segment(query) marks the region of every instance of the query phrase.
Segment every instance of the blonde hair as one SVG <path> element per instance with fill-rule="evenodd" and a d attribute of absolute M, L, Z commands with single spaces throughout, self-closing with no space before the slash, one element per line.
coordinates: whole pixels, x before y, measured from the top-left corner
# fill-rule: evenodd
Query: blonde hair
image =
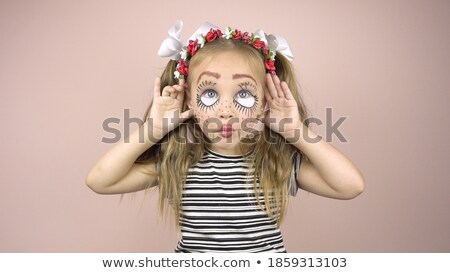
<path fill-rule="evenodd" d="M 170 205 L 173 209 L 176 225 L 179 229 L 179 219 L 181 211 L 181 198 L 184 185 L 189 168 L 199 161 L 210 143 L 209 139 L 202 132 L 195 118 L 191 118 L 169 133 L 155 145 L 142 154 L 135 162 L 139 163 L 157 161 L 160 167 L 158 171 L 159 185 L 159 201 L 158 210 L 160 214 L 164 214 Z M 250 150 L 250 154 L 245 155 L 246 161 L 249 165 L 249 170 L 254 169 L 254 177 L 253 181 L 254 191 L 258 204 L 269 216 L 276 218 L 278 225 L 280 225 L 287 208 L 291 174 L 293 170 L 292 158 L 297 149 L 286 142 L 282 136 L 265 127 L 263 131 L 253 139 L 240 144 L 241 151 Z M 262 56 L 256 49 L 241 42 L 228 39 L 219 39 L 205 45 L 191 60 L 189 65 L 191 70 L 197 65 L 212 58 L 219 53 L 230 51 L 242 53 L 247 59 L 262 83 L 264 83 L 265 68 Z M 275 61 L 276 72 L 281 81 L 286 81 L 297 103 L 302 122 L 306 125 L 307 110 L 300 96 L 291 63 L 281 54 L 277 54 Z M 170 60 L 161 76 L 161 93 L 164 86 L 173 85 L 177 83 L 173 76 L 178 62 Z M 144 119 L 147 119 L 151 108 L 151 103 L 144 115 Z M 262 190 L 265 202 L 265 206 L 261 202 L 260 190 Z M 189 110 L 186 103 L 181 111 Z M 189 76 L 186 80 L 190 83 Z"/>

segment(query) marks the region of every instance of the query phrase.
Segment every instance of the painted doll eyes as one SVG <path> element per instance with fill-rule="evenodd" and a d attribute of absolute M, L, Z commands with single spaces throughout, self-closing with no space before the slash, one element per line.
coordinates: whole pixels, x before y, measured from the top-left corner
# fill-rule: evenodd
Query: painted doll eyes
<path fill-rule="evenodd" d="M 239 104 L 244 107 L 249 108 L 253 107 L 256 102 L 256 98 L 247 90 L 241 90 L 235 95 L 234 100 Z"/>
<path fill-rule="evenodd" d="M 256 94 L 256 87 L 252 84 L 248 82 L 246 82 L 238 86 L 242 89 L 234 96 L 234 100 L 235 107 L 246 115 L 250 115 L 256 110 L 258 103 L 258 98 L 257 96 L 252 94 L 249 90 L 253 90 Z"/>
<path fill-rule="evenodd" d="M 200 84 L 197 90 L 197 106 L 202 110 L 213 108 L 219 101 L 220 97 L 217 91 L 212 88 L 216 85 L 211 82 L 207 82 L 205 81 Z M 239 111 L 243 112 L 248 115 L 255 110 L 256 110 L 258 98 L 257 96 L 252 94 L 248 89 L 249 83 L 245 83 L 240 85 L 241 90 L 236 93 L 233 99 L 235 106 Z M 206 89 L 202 93 L 201 89 Z"/>
<path fill-rule="evenodd" d="M 212 107 L 217 103 L 219 99 L 219 95 L 218 94 L 215 90 L 211 89 L 206 89 L 201 95 L 197 95 L 197 103 L 199 107 L 208 108 Z"/>
<path fill-rule="evenodd" d="M 247 90 L 240 90 L 235 96 L 233 102 L 234 100 L 235 107 L 246 115 L 250 115 L 256 110 L 257 106 L 258 97 L 253 95 Z"/>
<path fill-rule="evenodd" d="M 216 84 L 210 81 L 204 81 L 202 82 L 201 82 L 197 89 L 197 97 L 196 102 L 198 107 L 202 110 L 208 109 L 214 107 L 219 100 L 219 96 L 217 92 L 213 89 L 215 85 Z"/>

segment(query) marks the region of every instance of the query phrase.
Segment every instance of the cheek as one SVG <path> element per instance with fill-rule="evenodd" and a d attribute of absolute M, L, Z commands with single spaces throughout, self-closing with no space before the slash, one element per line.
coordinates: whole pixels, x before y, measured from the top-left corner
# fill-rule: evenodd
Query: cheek
<path fill-rule="evenodd" d="M 197 120 L 199 125 L 203 128 L 204 126 L 208 126 L 211 122 L 210 121 L 211 117 L 205 111 L 201 110 L 197 107 L 195 107 L 195 113 L 194 115 Z"/>
<path fill-rule="evenodd" d="M 259 96 L 259 99 L 257 107 L 254 112 L 253 115 L 255 117 L 261 116 L 264 112 L 264 110 L 266 106 L 266 101 L 264 95 L 260 95 L 262 96 Z"/>
<path fill-rule="evenodd" d="M 195 117 L 196 117 L 198 121 L 202 123 L 203 122 L 208 118 L 208 115 L 205 113 L 197 109 L 196 110 Z"/>

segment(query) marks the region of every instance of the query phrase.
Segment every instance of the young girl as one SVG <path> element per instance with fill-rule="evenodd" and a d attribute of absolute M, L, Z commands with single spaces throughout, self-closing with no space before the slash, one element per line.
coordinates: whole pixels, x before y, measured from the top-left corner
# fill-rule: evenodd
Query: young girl
<path fill-rule="evenodd" d="M 175 252 L 286 252 L 279 227 L 285 213 L 289 195 L 295 195 L 298 188 L 323 196 L 338 199 L 352 199 L 364 190 L 363 176 L 349 159 L 308 129 L 306 110 L 298 92 L 294 74 L 288 58 L 292 60 L 292 54 L 284 39 L 261 31 L 253 34 L 229 28 L 223 30 L 206 23 L 192 36 L 184 48 L 179 39 L 182 23 L 178 20 L 169 31 L 170 37 L 163 42 L 159 55 L 172 57 L 161 76 L 155 80 L 154 98 L 145 115 L 146 122 L 126 139 L 112 147 L 98 162 L 87 176 L 86 183 L 95 192 L 103 194 L 122 194 L 146 189 L 155 186 L 159 186 L 159 210 L 164 213 L 169 205 L 175 214 L 176 224 L 181 232 L 181 239 L 176 247 Z"/>

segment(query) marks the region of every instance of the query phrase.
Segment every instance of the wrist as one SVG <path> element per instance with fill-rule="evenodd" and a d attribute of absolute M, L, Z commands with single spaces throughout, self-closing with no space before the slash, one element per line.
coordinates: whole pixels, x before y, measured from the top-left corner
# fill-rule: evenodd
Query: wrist
<path fill-rule="evenodd" d="M 294 145 L 301 150 L 307 145 L 314 144 L 322 141 L 322 137 L 314 132 L 305 125 L 301 123 L 301 125 L 291 130 L 286 134 L 285 138 L 289 143 Z"/>
<path fill-rule="evenodd" d="M 160 140 L 167 134 L 163 132 L 163 130 L 153 127 L 152 124 L 145 122 L 142 128 L 144 132 L 144 142 L 156 143 L 160 141 Z"/>
<path fill-rule="evenodd" d="M 300 121 L 299 120 L 293 124 L 286 130 L 282 133 L 280 134 L 290 143 L 294 143 L 298 142 L 301 138 L 303 134 L 304 128 L 304 124 Z"/>

